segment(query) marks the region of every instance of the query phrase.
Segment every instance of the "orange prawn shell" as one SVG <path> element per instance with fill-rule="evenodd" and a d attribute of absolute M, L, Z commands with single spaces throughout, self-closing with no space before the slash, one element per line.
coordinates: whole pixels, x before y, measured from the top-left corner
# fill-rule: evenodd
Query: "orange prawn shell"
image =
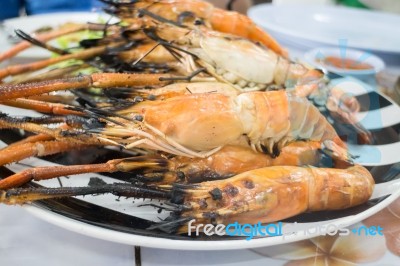
<path fill-rule="evenodd" d="M 186 165 L 195 166 L 206 169 L 212 169 L 219 174 L 222 175 L 236 174 L 255 169 L 269 166 L 290 165 L 313 165 L 317 163 L 318 159 L 318 150 L 321 146 L 319 142 L 313 142 L 296 142 L 284 147 L 278 157 L 274 158 L 266 154 L 255 152 L 250 148 L 246 146 L 238 145 L 234 146 L 230 145 L 224 147 L 218 152 L 206 158 L 187 158 L 185 161 L 182 157 L 177 160 L 177 168 L 181 165 Z"/>
<path fill-rule="evenodd" d="M 205 1 L 193 0 L 176 0 L 154 1 L 148 0 L 135 3 L 136 7 L 146 9 L 151 12 L 173 21 L 177 20 L 178 16 L 184 12 L 191 12 L 200 18 L 204 19 L 207 26 L 217 31 L 223 32 L 250 39 L 251 41 L 260 43 L 271 49 L 278 54 L 287 57 L 287 51 L 279 45 L 279 44 L 275 39 L 254 23 L 251 19 L 244 15 L 234 11 L 229 11 L 214 7 L 212 4 Z"/>
<path fill-rule="evenodd" d="M 164 100 L 146 101 L 124 111 L 124 113 L 140 113 L 144 119 L 144 129 L 152 134 L 156 131 L 160 138 L 166 141 L 172 141 L 195 151 L 207 151 L 227 145 L 235 145 L 244 137 L 248 144 L 256 151 L 257 145 L 264 148 L 283 141 L 292 141 L 298 138 L 319 141 L 331 140 L 341 147 L 345 146 L 333 128 L 319 112 L 317 108 L 313 107 L 306 99 L 293 100 L 283 91 L 272 91 L 268 92 L 253 92 L 243 93 L 237 96 L 218 93 L 205 93 L 177 96 Z M 344 153 L 345 149 L 341 148 L 340 152 Z"/>
<path fill-rule="evenodd" d="M 210 20 L 214 30 L 237 35 L 242 37 L 247 38 L 255 42 L 259 42 L 272 50 L 278 54 L 285 57 L 289 56 L 287 50 L 281 47 L 278 42 L 267 33 L 255 24 L 251 19 L 246 16 L 233 11 L 228 11 L 220 9 L 215 9 L 212 15 Z"/>
<path fill-rule="evenodd" d="M 273 138 L 280 139 L 288 130 L 290 126 L 289 119 L 289 105 L 287 96 L 286 92 L 282 91 L 271 91 L 267 94 L 264 92 L 254 92 L 247 94 L 254 103 L 254 113 L 255 120 L 253 123 L 253 128 L 249 131 L 248 135 L 250 139 L 254 140 L 263 139 L 263 133 L 274 136 Z"/>
<path fill-rule="evenodd" d="M 141 110 L 141 112 L 144 116 L 146 123 L 156 128 L 162 132 L 167 136 L 177 141 L 182 145 L 195 150 L 203 150 L 212 149 L 228 143 L 231 143 L 240 138 L 243 131 L 243 126 L 239 118 L 234 111 L 234 104 L 232 98 L 228 96 L 220 94 L 211 94 L 206 95 L 202 94 L 182 96 L 176 97 L 159 102 Z"/>
<path fill-rule="evenodd" d="M 322 147 L 320 142 L 307 141 L 293 142 L 283 148 L 279 156 L 275 158 L 263 153 L 256 152 L 249 147 L 244 139 L 236 145 L 229 145 L 225 146 L 215 153 L 205 158 L 190 158 L 182 156 L 175 157 L 171 159 L 172 169 L 185 173 L 185 181 L 189 183 L 197 183 L 209 180 L 222 179 L 248 171 L 256 169 L 270 166 L 291 165 L 295 166 L 308 165 L 316 165 L 320 158 L 319 149 Z M 169 184 L 176 180 L 176 175 L 167 175 L 166 179 L 161 182 L 164 184 Z"/>
<path fill-rule="evenodd" d="M 234 222 L 245 223 L 265 223 L 278 221 L 308 211 L 335 210 L 347 208 L 364 203 L 370 198 L 374 187 L 374 180 L 368 170 L 359 165 L 344 169 L 318 168 L 308 168 L 292 166 L 275 166 L 257 169 L 240 174 L 225 180 L 199 183 L 197 188 L 188 190 L 185 201 L 191 202 L 191 210 L 183 215 L 195 217 L 197 223 L 210 222 L 210 215 L 215 218 L 217 223 L 230 223 Z M 214 197 L 212 191 L 217 189 L 221 193 L 218 198 Z"/>
<path fill-rule="evenodd" d="M 209 195 L 205 196 L 201 193 L 199 198 L 197 198 L 197 193 L 189 194 L 187 201 L 195 202 L 193 208 L 201 214 L 194 217 L 200 220 L 204 218 L 203 213 L 218 211 L 220 218 L 220 223 L 234 222 L 245 223 L 255 223 L 259 222 L 266 223 L 284 219 L 307 210 L 308 206 L 308 197 L 309 189 L 307 184 L 301 176 L 308 176 L 306 170 L 302 168 L 298 168 L 296 175 L 292 175 L 290 167 L 281 166 L 279 167 L 273 167 L 257 169 L 237 175 L 225 182 L 221 181 L 217 183 L 217 181 L 205 182 L 200 185 L 202 189 L 206 188 Z M 214 200 L 208 192 L 216 188 L 222 190 L 222 199 L 218 200 Z M 206 197 L 206 204 L 201 201 Z M 207 205 L 206 209 L 202 208 L 203 205 Z"/>

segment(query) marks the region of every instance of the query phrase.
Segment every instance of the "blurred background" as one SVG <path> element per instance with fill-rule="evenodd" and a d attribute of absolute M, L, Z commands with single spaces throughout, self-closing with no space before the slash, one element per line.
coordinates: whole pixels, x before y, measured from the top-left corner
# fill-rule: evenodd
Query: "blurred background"
<path fill-rule="evenodd" d="M 104 4 L 99 0 L 81 0 L 77 1 L 65 0 L 1 0 L 2 7 L 0 10 L 0 20 L 26 15 L 32 15 L 53 12 L 88 11 L 99 10 Z M 354 7 L 365 8 L 369 8 L 391 12 L 400 12 L 400 0 L 382 0 L 378 1 L 374 0 L 272 0 L 235 0 L 232 5 L 234 10 L 243 13 L 245 13 L 250 6 L 263 3 L 272 3 L 277 5 L 286 4 L 317 4 L 334 5 L 339 4 Z M 208 0 L 220 8 L 225 8 L 230 1 L 231 0 Z"/>
<path fill-rule="evenodd" d="M 93 11 L 101 12 L 103 8 L 106 4 L 100 0 L 78 0 L 78 1 L 66 0 L 1 0 L 2 7 L 0 9 L 0 29 L 8 35 L 7 39 L 9 43 L 17 42 L 20 38 L 16 38 L 12 28 L 7 28 L 7 19 L 43 14 L 47 13 L 81 11 Z M 291 0 L 207 0 L 219 8 L 229 8 L 246 15 L 250 7 L 261 4 L 268 3 L 279 9 L 274 9 L 282 14 L 285 9 L 285 5 L 294 4 L 304 8 L 302 12 L 308 13 L 312 13 L 308 7 L 304 9 L 307 5 L 319 6 L 341 6 L 355 8 L 362 10 L 372 10 L 388 12 L 389 16 L 394 13 L 400 14 L 400 0 Z M 297 60 L 303 56 L 307 50 L 313 48 L 318 44 L 314 43 L 311 45 L 299 41 L 291 36 L 288 43 L 288 36 L 281 35 L 268 29 L 265 29 L 275 38 L 289 51 L 292 58 Z M 381 37 L 383 33 L 397 27 L 392 25 L 388 29 L 387 21 L 380 21 L 379 18 L 377 22 L 369 21 L 367 26 L 359 28 L 356 33 L 360 35 L 364 34 L 366 39 L 361 43 L 384 41 Z M 392 88 L 400 72 L 399 61 L 398 54 L 388 53 L 382 53 L 378 54 L 391 68 L 384 73 L 391 73 L 388 75 L 382 73 L 379 77 Z M 304 21 L 296 22 L 296 19 L 289 15 L 290 23 L 286 21 L 287 26 L 294 34 L 298 34 L 299 29 Z M 321 21 L 317 21 L 317 23 L 307 26 L 306 34 L 310 34 L 319 28 L 325 27 Z M 337 23 L 348 25 L 337 18 L 331 29 L 325 31 L 335 33 L 337 27 L 342 27 Z M 275 16 L 275 23 L 281 23 L 285 24 L 285 19 L 277 17 L 276 12 L 271 14 Z M 274 21 L 274 18 L 268 17 L 268 19 L 265 14 L 260 16 L 267 21 Z M 351 19 L 339 12 L 340 17 L 344 19 Z M 351 35 L 350 45 L 354 42 L 355 36 Z M 352 16 L 351 21 L 355 23 L 358 18 Z M 58 23 L 66 19 L 60 17 Z M 392 33 L 393 38 L 400 35 Z M 396 45 L 395 39 L 393 39 L 393 46 Z M 302 13 L 303 19 L 306 14 Z M 353 29 L 346 29 L 349 32 Z M 102 0 L 106 2 L 112 0 Z M 316 35 L 320 36 L 320 32 Z"/>
<path fill-rule="evenodd" d="M 39 0 L 1 0 L 2 7 L 0 10 L 0 20 L 26 15 L 31 15 L 55 12 L 85 11 L 89 11 L 100 8 L 104 5 L 101 1 L 95 0 L 81 0 L 77 1 L 65 0 L 45 0 L 47 1 Z"/>

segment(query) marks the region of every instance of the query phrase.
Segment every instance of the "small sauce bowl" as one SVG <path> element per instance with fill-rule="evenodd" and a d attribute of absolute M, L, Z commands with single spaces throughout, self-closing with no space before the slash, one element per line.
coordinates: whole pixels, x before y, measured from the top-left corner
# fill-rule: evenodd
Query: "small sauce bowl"
<path fill-rule="evenodd" d="M 316 48 L 310 51 L 305 54 L 305 59 L 307 62 L 315 67 L 323 69 L 323 70 L 345 76 L 352 76 L 360 79 L 364 79 L 369 77 L 374 76 L 385 68 L 385 63 L 378 57 L 370 53 L 364 51 L 346 48 L 335 47 L 337 48 L 322 47 L 320 48 Z"/>

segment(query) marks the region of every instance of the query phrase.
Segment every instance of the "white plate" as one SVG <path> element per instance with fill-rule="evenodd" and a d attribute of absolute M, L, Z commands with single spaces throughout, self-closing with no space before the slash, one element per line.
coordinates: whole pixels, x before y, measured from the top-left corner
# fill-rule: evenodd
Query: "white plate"
<path fill-rule="evenodd" d="M 106 14 L 102 13 L 86 12 L 63 12 L 59 13 L 54 13 L 46 14 L 15 18 L 6 20 L 3 23 L 4 29 L 4 33 L 0 33 L 5 35 L 4 38 L 0 38 L 0 46 L 2 51 L 4 51 L 11 47 L 12 47 L 12 43 L 8 41 L 6 37 L 8 33 L 13 34 L 14 30 L 19 29 L 23 30 L 24 32 L 31 33 L 43 27 L 57 27 L 68 22 L 81 23 L 86 23 L 88 22 L 99 23 L 101 19 L 103 21 L 107 21 L 110 16 Z M 44 58 L 49 57 L 51 53 L 41 48 L 33 47 L 19 54 L 18 53 L 18 57 L 38 59 L 39 58 Z"/>
<path fill-rule="evenodd" d="M 216 239 L 212 240 L 199 240 L 166 238 L 165 235 L 158 237 L 157 233 L 153 233 L 149 232 L 148 236 L 134 233 L 127 233 L 122 230 L 108 228 L 104 221 L 97 221 L 93 224 L 89 222 L 82 222 L 75 219 L 76 214 L 73 212 L 71 217 L 68 209 L 60 209 L 63 213 L 62 215 L 40 207 L 25 205 L 24 207 L 31 213 L 41 219 L 69 230 L 92 237 L 124 244 L 137 245 L 145 247 L 156 248 L 182 250 L 227 250 L 256 248 L 276 245 L 294 242 L 318 236 L 320 234 L 307 235 L 304 230 L 299 230 L 294 235 L 259 238 L 248 241 L 244 239 L 220 240 Z M 308 223 L 303 223 L 299 222 L 299 226 L 308 226 L 312 228 L 319 226 L 326 228 L 335 226 L 340 228 L 350 226 L 367 218 L 373 215 L 386 207 L 400 196 L 400 179 L 376 185 L 372 199 L 378 199 L 385 195 L 391 195 L 379 202 L 369 203 L 367 208 L 361 212 L 334 219 L 329 219 Z M 106 209 L 110 209 L 119 213 L 142 218 L 149 219 L 156 221 L 160 215 L 155 209 L 137 206 L 146 202 L 135 200 L 136 204 L 132 204 L 132 199 L 126 199 L 122 198 L 116 201 L 116 197 L 108 195 L 101 195 L 99 196 L 93 196 L 77 197 L 82 201 L 97 207 L 102 211 Z M 100 177 L 108 183 L 119 181 L 95 174 L 87 174 L 68 178 L 60 178 L 64 186 L 85 186 L 89 178 L 94 176 Z M 31 158 L 23 161 L 24 164 L 31 165 L 55 165 L 35 158 Z M 49 180 L 39 183 L 49 187 L 58 187 L 58 180 Z M 12 165 L 7 167 L 14 171 L 19 171 L 27 166 L 19 165 Z"/>
<path fill-rule="evenodd" d="M 283 237 L 283 236 L 259 238 L 248 241 L 243 238 L 237 239 L 230 239 L 226 237 L 219 239 L 197 240 L 154 232 L 141 229 L 135 230 L 137 224 L 129 220 L 118 224 L 114 223 L 126 216 L 130 219 L 134 217 L 154 221 L 167 216 L 166 212 L 159 214 L 156 209 L 148 206 L 139 206 L 149 202 L 136 199 L 135 200 L 122 198 L 118 199 L 111 195 L 77 197 L 80 203 L 73 208 L 69 205 L 62 206 L 67 202 L 72 202 L 71 198 L 55 205 L 24 206 L 31 213 L 42 219 L 66 229 L 97 238 L 120 243 L 156 248 L 183 250 L 219 250 L 255 248 L 283 244 L 310 238 L 319 234 L 307 235 L 304 228 L 299 230 L 294 234 Z M 350 154 L 357 156 L 356 162 L 373 167 L 371 171 L 378 180 L 371 199 L 367 204 L 351 209 L 326 213 L 313 213 L 295 218 L 299 225 L 306 226 L 333 226 L 340 227 L 352 225 L 369 217 L 386 207 L 400 196 L 400 185 L 399 170 L 395 167 L 390 170 L 386 166 L 400 162 L 398 154 L 400 143 L 398 137 L 394 138 L 392 128 L 400 123 L 400 108 L 390 100 L 386 106 L 370 111 L 365 111 L 359 121 L 368 129 L 369 125 L 387 128 L 385 135 L 380 134 L 380 139 L 394 141 L 383 145 L 350 145 Z M 354 79 L 339 78 L 334 80 L 333 84 L 356 96 L 367 95 L 375 93 L 371 87 Z M 101 177 L 106 183 L 120 182 L 120 180 L 110 177 L 97 174 L 85 174 L 68 178 L 59 178 L 64 186 L 86 186 L 90 177 Z M 11 164 L 7 166 L 11 171 L 18 172 L 31 166 L 56 165 L 51 162 L 35 158 L 24 159 L 20 164 Z M 41 114 L 16 108 L 0 106 L 0 110 L 11 115 L 41 116 Z M 40 181 L 41 185 L 48 187 L 60 187 L 57 179 Z M 392 120 L 382 115 L 385 109 L 390 109 Z M 95 215 L 83 210 L 97 210 Z M 6 146 L 1 140 L 0 147 Z M 88 204 L 87 209 L 81 207 Z M 385 179 L 391 173 L 391 178 Z M 114 215 L 109 215 L 110 209 Z"/>
<path fill-rule="evenodd" d="M 169 239 L 152 236 L 144 236 L 131 234 L 103 228 L 101 226 L 97 226 L 77 221 L 55 213 L 37 207 L 26 205 L 25 208 L 31 213 L 37 217 L 51 223 L 71 231 L 96 238 L 115 242 L 125 244 L 154 248 L 158 248 L 176 250 L 223 250 L 246 249 L 264 247 L 290 243 L 319 236 L 317 233 L 311 236 L 305 234 L 305 231 L 300 230 L 295 234 L 283 237 L 274 237 L 253 239 L 249 241 L 245 240 L 230 240 L 212 241 L 208 240 L 204 241 L 180 240 Z M 391 191 L 395 192 L 382 201 L 367 210 L 356 215 L 352 215 L 327 222 L 317 223 L 321 226 L 325 228 L 332 226 L 339 228 L 347 227 L 357 223 L 373 215 L 388 206 L 400 196 L 400 183 L 397 179 L 391 186 Z M 379 190 L 387 190 L 382 185 Z M 311 227 L 317 226 L 316 222 Z"/>
<path fill-rule="evenodd" d="M 383 52 L 400 53 L 400 16 L 386 13 L 350 8 L 330 6 L 296 5 L 290 5 L 276 6 L 268 4 L 262 4 L 250 8 L 248 14 L 254 21 L 281 41 L 306 45 L 307 47 L 316 46 L 315 44 L 326 44 L 336 46 L 345 46 L 367 50 L 371 50 Z"/>

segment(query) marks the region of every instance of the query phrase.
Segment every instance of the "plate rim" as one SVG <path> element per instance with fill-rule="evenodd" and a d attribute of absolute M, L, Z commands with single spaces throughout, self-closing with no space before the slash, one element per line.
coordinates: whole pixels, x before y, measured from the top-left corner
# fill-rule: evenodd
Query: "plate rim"
<path fill-rule="evenodd" d="M 0 32 L 6 33 L 8 32 L 4 29 L 8 27 L 15 29 L 12 25 L 14 23 L 20 23 L 20 22 L 32 24 L 38 19 L 47 19 L 52 22 L 50 26 L 56 26 L 69 21 L 74 22 L 81 23 L 86 20 L 86 22 L 93 20 L 97 15 L 97 17 L 106 16 L 110 16 L 106 13 L 102 12 L 80 11 L 71 11 L 69 12 L 58 12 L 39 14 L 27 16 L 6 19 L 2 23 L 4 30 L 0 30 Z M 48 57 L 51 53 L 41 48 L 32 46 L 18 54 L 14 57 L 25 59 L 40 59 Z M 6 50 L 14 46 L 16 44 L 12 44 L 6 40 L 0 42 L 0 44 L 6 47 L 1 50 Z M 35 28 L 40 28 L 42 25 L 37 25 L 39 26 Z M 53 20 L 57 17 L 57 21 Z M 79 17 L 79 21 L 75 20 Z M 71 19 L 68 18 L 71 17 Z"/>
<path fill-rule="evenodd" d="M 282 237 L 283 236 L 268 238 L 257 238 L 249 241 L 244 239 L 236 240 L 198 240 L 194 241 L 171 239 L 137 235 L 96 226 L 66 217 L 46 209 L 31 205 L 23 205 L 22 207 L 31 214 L 40 219 L 67 230 L 91 237 L 116 243 L 145 247 L 152 248 L 156 248 L 170 250 L 197 250 L 205 251 L 251 249 L 286 244 L 309 239 L 322 235 L 318 234 L 312 235 L 300 234 L 304 231 L 298 231 L 299 234 Z M 358 223 L 384 209 L 397 199 L 400 198 L 400 189 L 375 205 L 375 206 L 357 214 L 336 219 L 328 224 L 343 227 L 348 227 Z"/>
<path fill-rule="evenodd" d="M 248 9 L 247 14 L 254 22 L 266 31 L 276 33 L 275 38 L 277 34 L 281 35 L 282 39 L 288 40 L 288 37 L 292 38 L 296 38 L 303 41 L 308 42 L 323 44 L 333 46 L 339 45 L 323 38 L 315 37 L 309 38 L 305 37 L 303 33 L 298 33 L 287 28 L 288 27 L 283 27 L 275 23 L 271 23 L 257 15 L 254 15 L 264 9 L 264 12 L 272 10 L 273 11 L 277 9 L 282 8 L 282 6 L 267 3 L 257 5 L 253 6 Z M 297 4 L 284 4 L 285 8 L 300 8 L 303 10 L 313 10 L 317 8 L 321 10 L 334 10 L 335 13 L 339 10 L 356 13 L 373 14 L 379 16 L 385 16 L 398 18 L 399 16 L 392 14 L 380 11 L 373 11 L 355 8 L 338 6 L 326 6 L 316 5 L 310 4 L 306 6 Z M 358 49 L 368 50 L 386 53 L 400 54 L 400 47 L 396 48 L 384 49 L 376 46 L 372 47 L 368 45 L 359 44 L 355 45 L 349 42 L 346 47 Z"/>

